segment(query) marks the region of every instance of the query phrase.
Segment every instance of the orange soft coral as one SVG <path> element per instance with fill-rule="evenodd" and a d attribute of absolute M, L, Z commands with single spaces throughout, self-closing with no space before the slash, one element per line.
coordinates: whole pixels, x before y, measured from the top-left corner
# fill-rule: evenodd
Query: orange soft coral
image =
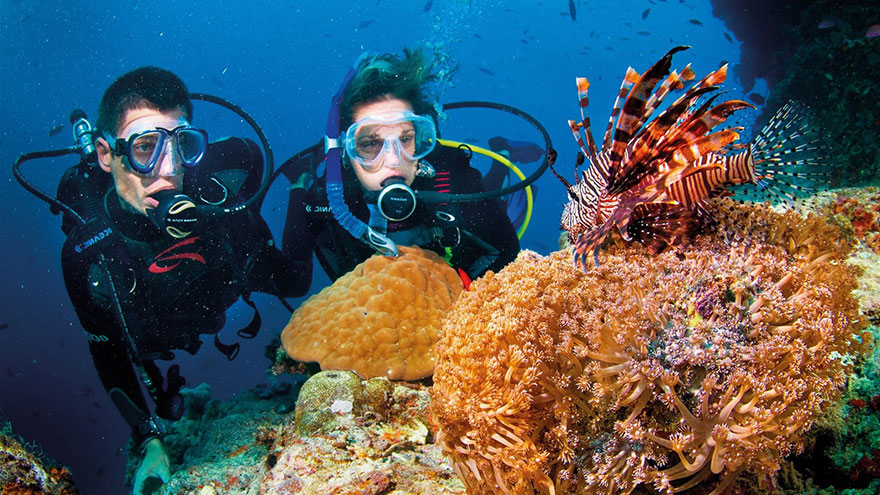
<path fill-rule="evenodd" d="M 441 322 L 462 290 L 462 284 L 456 273 L 435 253 L 416 248 L 400 247 L 400 257 L 373 256 L 304 303 L 293 315 L 281 336 L 283 348 L 296 361 L 320 363 L 322 369 L 352 370 L 364 378 L 382 376 L 394 380 L 414 380 L 430 376 L 435 366 L 435 347 Z"/>
<path fill-rule="evenodd" d="M 720 494 L 742 471 L 772 476 L 784 455 L 801 450 L 813 420 L 829 402 L 838 398 L 853 356 L 863 352 L 866 343 L 857 336 L 862 326 L 851 292 L 855 285 L 853 270 L 841 262 L 848 252 L 836 230 L 815 217 L 805 220 L 794 214 L 777 215 L 762 207 L 743 207 L 724 202 L 716 213 L 721 223 L 718 236 L 700 239 L 686 251 L 653 255 L 643 247 L 616 245 L 605 252 L 602 265 L 585 273 L 571 266 L 569 250 L 543 257 L 522 257 L 497 274 L 479 280 L 462 296 L 444 326 L 432 398 L 439 439 L 472 494 L 629 493 L 641 484 L 667 494 L 701 484 Z"/>

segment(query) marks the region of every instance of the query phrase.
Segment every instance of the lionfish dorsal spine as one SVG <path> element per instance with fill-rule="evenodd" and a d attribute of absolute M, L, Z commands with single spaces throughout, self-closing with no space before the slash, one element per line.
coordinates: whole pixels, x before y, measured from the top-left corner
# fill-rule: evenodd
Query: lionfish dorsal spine
<path fill-rule="evenodd" d="M 590 159 L 591 163 L 595 161 L 598 154 L 596 144 L 591 131 L 591 123 L 587 109 L 589 105 L 588 90 L 590 85 L 587 78 L 580 77 L 576 78 L 581 120 L 579 124 L 570 120 L 569 124 L 575 136 L 575 138 L 584 156 Z M 580 137 L 580 130 L 583 130 L 585 141 Z"/>
<path fill-rule="evenodd" d="M 669 75 L 672 62 L 672 56 L 677 52 L 690 47 L 680 46 L 672 49 L 643 74 L 629 92 L 616 123 L 612 138 L 610 150 L 609 181 L 609 190 L 620 192 L 630 184 L 638 182 L 648 169 L 647 164 L 641 164 L 631 169 L 621 164 L 632 138 L 638 133 L 642 117 L 645 111 L 647 102 L 658 83 Z"/>
<path fill-rule="evenodd" d="M 695 74 L 689 63 L 682 71 L 681 74 L 675 71 L 671 72 L 656 91 L 649 98 L 645 106 L 645 110 L 637 126 L 639 129 L 648 121 L 656 110 L 662 103 L 667 95 L 672 91 L 684 88 L 684 81 L 689 81 L 695 78 Z M 643 129 L 639 136 L 631 142 L 629 149 L 632 150 L 641 146 L 649 129 Z M 655 132 L 652 140 L 651 136 L 647 140 L 655 142 L 659 136 L 663 136 L 661 131 L 660 133 Z"/>
<path fill-rule="evenodd" d="M 627 70 L 615 100 L 603 140 L 602 151 L 604 152 L 609 150 L 611 146 L 612 135 L 615 120 L 620 113 L 624 102 L 634 84 L 638 82 L 641 75 L 630 66 Z"/>

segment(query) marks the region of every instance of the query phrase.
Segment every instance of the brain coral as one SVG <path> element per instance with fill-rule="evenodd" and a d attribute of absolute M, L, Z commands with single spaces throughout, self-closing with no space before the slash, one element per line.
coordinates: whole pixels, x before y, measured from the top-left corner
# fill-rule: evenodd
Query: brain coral
<path fill-rule="evenodd" d="M 778 215 L 763 207 L 736 206 L 726 200 L 718 205 L 719 234 L 700 238 L 690 249 L 653 255 L 642 246 L 617 244 L 607 249 L 601 264 L 585 273 L 573 267 L 570 249 L 547 256 L 524 255 L 499 273 L 476 281 L 457 303 L 444 325 L 434 380 L 432 409 L 439 439 L 471 494 L 630 493 L 636 488 L 670 494 L 699 485 L 704 492 L 722 493 L 743 471 L 766 477 L 777 472 L 781 458 L 803 448 L 806 433 L 821 410 L 838 397 L 853 359 L 871 345 L 853 299 L 854 269 L 842 263 L 848 251 L 835 229 L 816 217 L 804 219 L 793 213 Z"/>
<path fill-rule="evenodd" d="M 462 290 L 462 283 L 454 270 L 434 253 L 416 248 L 400 247 L 400 257 L 373 256 L 301 305 L 282 332 L 282 344 L 289 356 L 298 361 L 320 363 L 322 369 L 352 370 L 364 378 L 383 376 L 392 380 L 414 380 L 430 376 L 436 363 L 434 348 L 442 321 Z"/>

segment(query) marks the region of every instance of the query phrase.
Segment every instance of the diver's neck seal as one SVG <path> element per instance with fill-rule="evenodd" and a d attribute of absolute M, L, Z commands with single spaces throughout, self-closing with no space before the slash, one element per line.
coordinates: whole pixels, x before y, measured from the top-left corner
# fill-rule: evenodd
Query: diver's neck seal
<path fill-rule="evenodd" d="M 395 177 L 387 180 L 383 188 L 378 194 L 376 202 L 379 211 L 388 221 L 399 222 L 408 218 L 415 212 L 417 201 L 415 192 L 408 186 L 407 186 L 402 178 Z"/>
<path fill-rule="evenodd" d="M 179 191 L 166 190 L 151 196 L 159 202 L 156 208 L 147 209 L 147 216 L 159 230 L 175 238 L 185 238 L 194 232 L 198 227 L 200 215 L 196 204 L 193 199 Z"/>

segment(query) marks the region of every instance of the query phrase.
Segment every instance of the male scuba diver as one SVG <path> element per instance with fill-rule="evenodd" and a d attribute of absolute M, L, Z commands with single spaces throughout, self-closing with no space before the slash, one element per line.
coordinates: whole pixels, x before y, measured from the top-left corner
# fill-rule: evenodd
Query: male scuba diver
<path fill-rule="evenodd" d="M 264 157 L 255 142 L 241 138 L 225 138 L 209 144 L 207 131 L 192 125 L 193 105 L 185 84 L 174 73 L 155 67 L 142 67 L 120 77 L 104 92 L 93 137 L 97 166 L 70 168 L 58 188 L 58 202 L 66 206 L 62 228 L 68 236 L 62 252 L 62 269 L 68 293 L 89 339 L 89 348 L 102 383 L 133 432 L 133 440 L 145 453 L 134 477 L 133 493 L 140 495 L 146 482 L 170 479 L 170 462 L 161 440 L 165 429 L 161 419 L 177 420 L 184 408 L 179 391 L 184 382 L 177 365 L 172 365 L 164 378 L 155 361 L 173 359 L 172 349 L 195 353 L 201 345 L 199 334 L 215 334 L 224 327 L 226 310 L 241 296 L 251 306 L 249 295 L 254 290 L 289 298 L 305 294 L 310 283 L 311 266 L 289 256 L 295 246 L 285 242 L 283 252 L 276 247 L 269 228 L 259 214 Z M 239 346 L 222 344 L 215 335 L 215 345 L 232 360 Z M 155 403 L 155 413 L 151 415 L 142 382 Z M 241 337 L 255 336 L 255 328 L 239 331 Z"/>
<path fill-rule="evenodd" d="M 291 203 L 302 201 L 302 222 L 298 224 L 296 245 L 312 245 L 322 267 L 331 279 L 335 280 L 375 253 L 396 255 L 396 245 L 416 245 L 436 252 L 458 271 L 465 285 L 489 270 L 498 271 L 515 258 L 519 250 L 519 238 L 498 195 L 489 195 L 481 173 L 470 165 L 470 151 L 467 147 L 441 146 L 437 128 L 437 110 L 428 95 L 427 85 L 436 77 L 422 50 L 404 50 L 404 57 L 388 54 L 361 57 L 343 83 L 334 101 L 327 127 L 328 136 L 340 136 L 326 142 L 326 173 L 309 187 L 307 173 L 300 167 L 286 167 L 282 170 L 291 181 Z M 311 253 L 303 249 L 298 260 L 310 263 Z M 470 195 L 469 201 L 452 201 L 452 197 Z M 433 201 L 419 200 L 432 195 Z"/>

